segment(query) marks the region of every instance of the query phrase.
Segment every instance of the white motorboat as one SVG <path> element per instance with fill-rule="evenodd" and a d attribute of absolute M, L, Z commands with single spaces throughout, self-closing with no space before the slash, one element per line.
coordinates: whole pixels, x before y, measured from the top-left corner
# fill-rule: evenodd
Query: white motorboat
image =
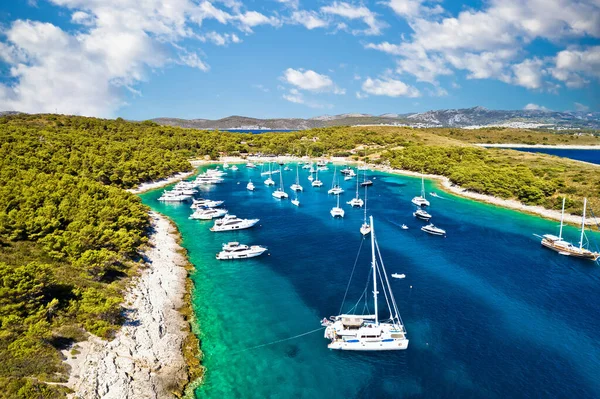
<path fill-rule="evenodd" d="M 332 208 L 330 212 L 331 216 L 335 218 L 336 217 L 341 217 L 343 218 L 345 214 L 345 212 L 340 206 L 339 196 L 337 196 L 337 206 Z"/>
<path fill-rule="evenodd" d="M 243 259 L 256 257 L 261 255 L 268 250 L 267 248 L 262 246 L 256 245 L 250 246 L 242 244 L 238 242 L 230 242 L 226 244 L 223 244 L 222 251 L 216 255 L 216 259 L 220 260 L 224 260 Z"/>
<path fill-rule="evenodd" d="M 246 187 L 248 191 L 253 191 L 255 190 L 255 186 L 251 180 L 250 180 Z"/>
<path fill-rule="evenodd" d="M 410 229 L 409 228 L 406 224 L 402 224 L 401 228 L 404 230 Z"/>
<path fill-rule="evenodd" d="M 297 174 L 295 183 L 290 186 L 291 190 L 296 191 L 303 191 L 303 187 L 300 185 L 299 180 L 299 168 L 297 164 Z"/>
<path fill-rule="evenodd" d="M 286 165 L 283 170 L 286 171 L 290 171 L 291 170 L 289 166 Z"/>
<path fill-rule="evenodd" d="M 350 174 L 351 170 L 353 173 L 352 169 L 348 168 L 349 167 L 344 167 L 344 169 L 341 169 L 340 172 L 342 175 L 346 175 Z"/>
<path fill-rule="evenodd" d="M 414 217 L 427 221 L 432 217 L 428 212 L 423 209 L 417 209 L 413 214 Z"/>
<path fill-rule="evenodd" d="M 313 168 L 313 164 L 312 163 L 308 164 L 310 163 L 305 163 L 302 167 L 302 169 L 309 169 Z"/>
<path fill-rule="evenodd" d="M 357 178 L 356 185 L 356 194 L 354 198 L 347 202 L 347 204 L 351 205 L 353 207 L 362 207 L 364 204 L 363 200 L 359 198 L 359 185 L 358 180 Z"/>
<path fill-rule="evenodd" d="M 360 229 L 360 233 L 364 236 L 368 235 L 371 231 L 371 227 L 367 221 L 367 188 L 365 185 L 365 194 L 364 215 L 364 219 Z"/>
<path fill-rule="evenodd" d="M 424 178 L 422 174 L 422 179 L 421 192 L 420 196 L 417 196 L 413 198 L 411 202 L 416 205 L 421 207 L 430 205 L 430 203 L 425 197 Z"/>
<path fill-rule="evenodd" d="M 254 163 L 250 162 L 249 161 L 246 165 L 246 168 L 252 169 L 256 168 L 256 165 Z"/>
<path fill-rule="evenodd" d="M 226 161 L 223 165 L 223 169 L 227 169 L 229 166 L 229 165 Z"/>
<path fill-rule="evenodd" d="M 300 203 L 298 199 L 296 198 L 292 200 L 291 199 L 291 203 L 296 206 L 299 207 L 300 205 Z"/>
<path fill-rule="evenodd" d="M 162 195 L 158 198 L 158 201 L 167 202 L 185 202 L 193 198 L 190 194 L 185 194 L 181 191 L 164 191 Z"/>
<path fill-rule="evenodd" d="M 581 229 L 579 247 L 563 239 L 562 235 L 564 214 L 565 198 L 563 198 L 559 235 L 557 236 L 550 234 L 541 235 L 541 245 L 555 251 L 562 255 L 595 261 L 600 260 L 600 253 L 591 251 L 584 247 L 585 231 L 585 223 L 587 203 L 587 198 L 584 198 L 584 205 L 582 217 Z"/>
<path fill-rule="evenodd" d="M 312 182 L 314 179 L 314 178 L 311 173 L 308 177 L 308 180 Z"/>
<path fill-rule="evenodd" d="M 431 223 L 427 225 L 422 227 L 421 226 L 421 230 L 428 233 L 433 235 L 444 236 L 446 235 L 446 231 L 442 229 L 437 227 Z"/>
<path fill-rule="evenodd" d="M 219 206 L 223 204 L 225 202 L 223 201 L 219 201 L 204 199 L 194 199 L 192 204 L 190 207 L 191 209 L 206 208 L 214 208 Z"/>
<path fill-rule="evenodd" d="M 237 230 L 247 229 L 252 227 L 258 223 L 260 219 L 241 219 L 234 215 L 227 214 L 221 219 L 216 220 L 214 225 L 210 230 L 214 232 L 230 231 Z"/>
<path fill-rule="evenodd" d="M 200 220 L 209 220 L 219 218 L 225 216 L 228 212 L 227 210 L 218 208 L 198 208 L 189 217 L 189 219 Z"/>
<path fill-rule="evenodd" d="M 372 227 L 371 238 L 371 264 L 372 274 L 371 278 L 373 286 L 373 305 L 374 313 L 369 315 L 349 313 L 345 313 L 335 316 L 331 316 L 329 320 L 325 318 L 320 322 L 325 328 L 324 337 L 330 341 L 327 348 L 337 350 L 368 351 L 405 350 L 409 343 L 406 335 L 406 331 L 398 309 L 376 239 L 372 216 L 369 223 Z M 378 312 L 378 298 L 379 290 L 378 283 L 380 283 L 383 291 L 389 313 L 389 318 L 385 320 L 380 320 Z M 360 299 L 364 298 L 364 308 L 368 309 L 371 305 L 367 305 L 368 296 L 363 294 Z M 353 312 L 358 306 L 359 302 L 349 311 Z M 344 302 L 340 308 L 344 309 Z"/>
<path fill-rule="evenodd" d="M 288 194 L 284 191 L 283 186 L 283 177 L 281 172 L 280 174 L 280 184 L 279 188 L 272 193 L 272 195 L 274 198 L 281 199 L 286 199 L 288 198 Z"/>
<path fill-rule="evenodd" d="M 236 165 L 232 165 L 234 166 L 231 166 L 231 170 L 234 171 L 238 171 L 238 167 Z"/>
<path fill-rule="evenodd" d="M 395 273 L 391 274 L 391 277 L 398 279 L 404 279 L 406 277 L 405 274 L 402 274 Z"/>

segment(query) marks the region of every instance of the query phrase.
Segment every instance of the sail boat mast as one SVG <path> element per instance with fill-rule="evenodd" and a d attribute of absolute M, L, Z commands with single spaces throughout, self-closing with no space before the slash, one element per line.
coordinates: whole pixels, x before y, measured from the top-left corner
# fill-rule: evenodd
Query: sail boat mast
<path fill-rule="evenodd" d="M 584 203 L 582 219 L 582 223 L 579 247 L 581 251 L 583 245 L 584 234 L 585 224 L 586 209 L 587 203 L 587 198 L 584 198 Z"/>
<path fill-rule="evenodd" d="M 365 186 L 365 198 L 364 215 L 364 223 L 366 223 L 367 217 L 366 218 L 367 210 L 367 186 Z"/>
<path fill-rule="evenodd" d="M 371 233 L 372 259 L 373 277 L 373 288 L 374 302 L 375 322 L 375 326 L 379 325 L 378 320 L 378 312 L 377 293 L 378 295 L 377 286 L 377 280 L 375 248 L 375 235 L 373 221 L 373 216 L 370 217 Z"/>
<path fill-rule="evenodd" d="M 422 175 L 422 182 L 421 197 L 424 198 L 425 198 L 424 180 L 424 178 L 423 173 Z"/>
<path fill-rule="evenodd" d="M 561 218 L 560 222 L 559 239 L 563 240 L 562 239 L 563 223 L 564 217 L 564 213 L 565 203 L 566 197 L 563 197 L 562 205 Z"/>

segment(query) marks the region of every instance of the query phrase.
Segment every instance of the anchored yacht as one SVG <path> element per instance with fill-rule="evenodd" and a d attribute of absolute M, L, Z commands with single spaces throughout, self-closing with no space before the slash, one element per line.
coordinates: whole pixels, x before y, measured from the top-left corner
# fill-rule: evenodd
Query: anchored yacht
<path fill-rule="evenodd" d="M 227 260 L 240 259 L 251 258 L 259 256 L 266 252 L 267 248 L 262 246 L 256 245 L 250 246 L 242 244 L 238 242 L 230 242 L 226 244 L 223 244 L 222 251 L 216 255 L 216 259 L 221 260 Z"/>
<path fill-rule="evenodd" d="M 248 191 L 253 191 L 255 190 L 255 186 L 251 180 L 250 180 L 246 187 Z"/>
<path fill-rule="evenodd" d="M 427 221 L 432 217 L 428 212 L 423 209 L 417 209 L 413 214 L 416 218 L 421 219 Z"/>
<path fill-rule="evenodd" d="M 437 227 L 431 223 L 427 225 L 422 227 L 421 226 L 421 230 L 429 234 L 441 236 L 446 236 L 446 231 L 442 229 Z"/>
<path fill-rule="evenodd" d="M 299 168 L 297 164 L 297 174 L 295 183 L 290 186 L 291 190 L 296 191 L 303 191 L 303 187 L 300 185 L 299 180 Z"/>
<path fill-rule="evenodd" d="M 194 199 L 191 206 L 190 207 L 191 209 L 206 208 L 215 208 L 223 204 L 224 202 L 225 201 L 220 201 L 204 199 Z"/>
<path fill-rule="evenodd" d="M 288 194 L 284 191 L 283 186 L 283 177 L 281 172 L 280 175 L 280 185 L 278 189 L 272 193 L 272 196 L 278 199 L 286 199 L 288 198 Z"/>
<path fill-rule="evenodd" d="M 162 195 L 158 199 L 158 201 L 167 202 L 183 202 L 187 201 L 193 197 L 189 194 L 185 194 L 181 191 L 164 191 Z"/>
<path fill-rule="evenodd" d="M 330 212 L 331 216 L 335 218 L 336 217 L 341 217 L 343 218 L 345 214 L 345 211 L 340 207 L 339 194 L 337 197 L 337 206 L 332 208 Z"/>
<path fill-rule="evenodd" d="M 358 180 L 357 178 L 356 185 L 356 194 L 354 198 L 347 202 L 347 204 L 351 205 L 353 207 L 362 207 L 364 204 L 363 200 L 359 198 L 359 185 Z"/>
<path fill-rule="evenodd" d="M 585 231 L 585 223 L 587 203 L 587 198 L 584 198 L 584 204 L 582 220 L 579 246 L 576 246 L 566 241 L 562 237 L 564 213 L 565 198 L 563 198 L 559 237 L 551 234 L 546 234 L 542 236 L 541 244 L 545 247 L 555 251 L 562 255 L 595 261 L 600 260 L 600 253 L 591 251 L 584 247 Z"/>
<path fill-rule="evenodd" d="M 337 181 L 336 171 L 334 167 L 334 171 L 332 183 L 332 187 L 329 191 L 328 189 L 328 194 L 339 195 L 345 191 L 341 188 L 341 187 Z"/>
<path fill-rule="evenodd" d="M 220 219 L 216 220 L 214 226 L 210 230 L 214 232 L 218 232 L 227 231 L 247 229 L 252 227 L 258 223 L 260 219 L 241 219 L 234 215 L 229 214 Z"/>
<path fill-rule="evenodd" d="M 189 217 L 189 219 L 202 220 L 209 220 L 219 218 L 224 216 L 229 212 L 225 209 L 211 208 L 198 208 Z"/>
<path fill-rule="evenodd" d="M 323 319 L 321 323 L 325 328 L 324 337 L 330 341 L 327 348 L 338 350 L 367 351 L 406 350 L 409 343 L 404 325 L 399 313 L 397 304 L 391 288 L 375 236 L 373 218 L 370 216 L 371 234 L 371 262 L 373 289 L 373 305 L 374 313 L 369 315 L 349 313 L 331 316 L 329 320 Z M 389 318 L 381 321 L 378 314 L 378 283 L 381 283 L 389 314 Z M 365 295 L 365 308 L 367 308 L 367 296 Z M 351 311 L 356 309 L 358 302 Z"/>
<path fill-rule="evenodd" d="M 412 203 L 416 205 L 421 207 L 430 205 L 430 202 L 425 198 L 424 179 L 423 175 L 422 174 L 422 179 L 421 192 L 420 196 L 417 196 L 412 199 Z"/>

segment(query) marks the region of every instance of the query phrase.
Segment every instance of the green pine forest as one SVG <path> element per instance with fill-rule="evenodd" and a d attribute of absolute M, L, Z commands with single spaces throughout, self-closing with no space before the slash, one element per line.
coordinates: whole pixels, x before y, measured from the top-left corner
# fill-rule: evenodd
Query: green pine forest
<path fill-rule="evenodd" d="M 86 332 L 110 339 L 122 323 L 121 305 L 128 280 L 142 268 L 140 253 L 146 243 L 149 226 L 147 210 L 136 196 L 125 191 L 145 181 L 160 179 L 179 172 L 192 170 L 188 160 L 209 157 L 214 160 L 221 154 L 237 155 L 250 153 L 347 156 L 353 159 L 387 164 L 398 168 L 447 176 L 455 183 L 474 191 L 555 209 L 560 208 L 560 197 L 566 194 L 568 211 L 579 215 L 584 195 L 589 197 L 592 208 L 600 212 L 600 175 L 598 167 L 549 156 L 506 150 L 477 148 L 470 143 L 492 142 L 567 144 L 600 144 L 600 135 L 495 128 L 470 131 L 455 129 L 419 129 L 388 127 L 333 127 L 286 133 L 247 134 L 207 131 L 160 126 L 152 122 L 133 122 L 58 115 L 19 115 L 0 116 L 0 398 L 44 398 L 63 397 L 68 392 L 59 384 L 45 384 L 66 381 L 68 371 L 63 367 L 60 350 L 85 337 Z"/>

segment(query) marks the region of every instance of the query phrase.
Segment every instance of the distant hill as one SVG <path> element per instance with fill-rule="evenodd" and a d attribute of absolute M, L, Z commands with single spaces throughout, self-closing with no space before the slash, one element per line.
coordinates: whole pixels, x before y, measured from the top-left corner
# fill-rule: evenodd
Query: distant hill
<path fill-rule="evenodd" d="M 450 127 L 471 128 L 491 126 L 521 127 L 525 128 L 546 127 L 560 129 L 600 129 L 600 112 L 561 112 L 534 110 L 490 110 L 483 107 L 472 108 L 439 110 L 408 114 L 392 113 L 380 115 L 359 114 L 323 115 L 307 119 L 293 118 L 262 119 L 239 116 L 232 116 L 217 120 L 199 119 L 155 118 L 151 120 L 159 124 L 201 129 L 216 129 L 225 130 L 232 129 L 301 130 L 320 127 L 355 125 L 400 125 L 418 127 Z"/>

